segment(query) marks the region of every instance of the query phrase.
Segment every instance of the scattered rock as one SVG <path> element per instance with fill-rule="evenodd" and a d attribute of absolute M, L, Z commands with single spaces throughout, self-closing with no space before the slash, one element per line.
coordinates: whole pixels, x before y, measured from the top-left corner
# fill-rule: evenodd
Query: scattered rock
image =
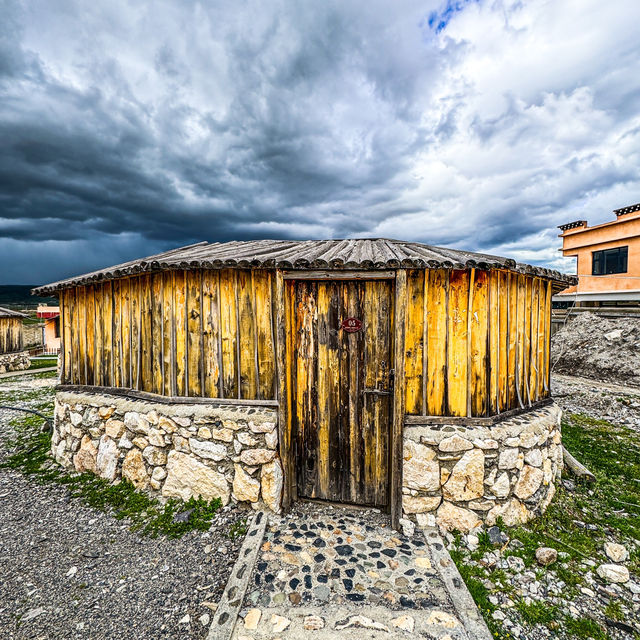
<path fill-rule="evenodd" d="M 375 621 L 367 617 L 359 615 L 356 615 L 342 621 L 336 622 L 335 629 L 339 631 L 344 629 L 353 627 L 356 628 L 362 628 L 389 632 L 389 628 L 383 624 Z"/>
<path fill-rule="evenodd" d="M 29 610 L 20 618 L 21 622 L 27 622 L 41 615 L 46 612 L 46 608 L 42 607 L 37 607 L 39 608 L 34 608 Z"/>
<path fill-rule="evenodd" d="M 490 541 L 493 546 L 500 546 L 506 543 L 509 539 L 507 535 L 500 530 L 500 528 L 494 525 L 487 530 L 487 532 Z"/>
<path fill-rule="evenodd" d="M 629 581 L 630 577 L 629 570 L 623 566 L 615 564 L 603 564 L 598 566 L 596 572 L 603 579 L 612 583 L 625 583 Z"/>
<path fill-rule="evenodd" d="M 555 563 L 558 557 L 558 554 L 556 549 L 549 547 L 541 547 L 536 550 L 536 559 L 538 563 L 543 566 L 547 566 Z"/>
<path fill-rule="evenodd" d="M 285 617 L 275 614 L 273 614 L 271 618 L 271 624 L 273 625 L 273 629 L 272 629 L 274 633 L 279 633 L 283 631 L 290 625 L 291 621 Z"/>
<path fill-rule="evenodd" d="M 458 620 L 452 615 L 442 611 L 434 610 L 436 611 L 432 611 L 427 619 L 426 623 L 432 625 L 439 625 L 449 629 L 455 628 L 460 624 Z"/>
<path fill-rule="evenodd" d="M 257 629 L 258 624 L 261 618 L 262 613 L 260 609 L 252 608 L 247 613 L 244 619 L 244 625 L 245 629 L 249 630 L 253 630 Z"/>
<path fill-rule="evenodd" d="M 615 543 L 611 542 L 607 542 L 604 546 L 605 553 L 610 560 L 615 563 L 619 563 L 623 562 L 627 560 L 629 556 L 627 549 L 622 545 Z"/>
<path fill-rule="evenodd" d="M 309 615 L 304 618 L 303 622 L 303 626 L 305 630 L 319 630 L 324 628 L 325 624 L 323 618 L 315 615 Z"/>
<path fill-rule="evenodd" d="M 409 633 L 413 633 L 415 626 L 415 622 L 414 618 L 408 615 L 405 615 L 398 617 L 391 620 L 391 624 L 395 627 L 400 629 Z"/>

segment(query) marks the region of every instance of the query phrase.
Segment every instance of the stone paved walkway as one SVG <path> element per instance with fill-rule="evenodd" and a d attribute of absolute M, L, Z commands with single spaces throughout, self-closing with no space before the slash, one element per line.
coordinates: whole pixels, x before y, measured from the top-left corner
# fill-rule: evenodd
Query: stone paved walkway
<path fill-rule="evenodd" d="M 243 607 L 232 637 L 238 640 L 250 640 L 300 638 L 400 638 L 421 637 L 442 640 L 468 637 L 455 611 L 439 573 L 434 569 L 431 554 L 423 534 L 419 531 L 409 538 L 392 530 L 386 517 L 374 511 L 361 511 L 302 504 L 285 518 L 271 517 L 247 590 Z"/>

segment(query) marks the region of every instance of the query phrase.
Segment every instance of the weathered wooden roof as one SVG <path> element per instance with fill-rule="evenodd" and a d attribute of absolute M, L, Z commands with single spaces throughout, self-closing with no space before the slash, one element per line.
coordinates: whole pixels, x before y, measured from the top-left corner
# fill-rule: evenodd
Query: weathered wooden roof
<path fill-rule="evenodd" d="M 0 307 L 0 318 L 5 318 L 9 317 L 14 318 L 12 317 L 19 318 L 23 318 L 27 317 L 25 314 L 2 307 Z"/>
<path fill-rule="evenodd" d="M 301 241 L 276 240 L 238 241 L 222 243 L 202 242 L 53 283 L 33 289 L 32 293 L 40 295 L 71 287 L 147 272 L 163 270 L 205 268 L 212 269 L 237 268 L 322 269 L 377 270 L 405 268 L 444 268 L 449 269 L 478 268 L 482 269 L 505 268 L 552 279 L 567 284 L 575 284 L 575 278 L 552 270 L 517 263 L 512 259 L 486 254 L 470 252 L 390 239 L 333 239 Z"/>

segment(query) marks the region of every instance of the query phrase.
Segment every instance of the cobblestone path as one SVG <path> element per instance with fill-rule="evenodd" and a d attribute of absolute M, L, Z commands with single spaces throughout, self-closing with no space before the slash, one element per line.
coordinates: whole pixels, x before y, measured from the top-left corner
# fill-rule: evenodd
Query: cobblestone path
<path fill-rule="evenodd" d="M 432 565 L 432 559 L 424 536 L 418 531 L 410 538 L 392 530 L 385 517 L 376 512 L 335 509 L 307 504 L 299 507 L 287 517 L 270 519 L 246 594 L 244 605 L 232 636 L 237 640 L 288 638 L 401 638 L 422 637 L 445 640 L 467 637 L 448 596 L 443 581 Z"/>

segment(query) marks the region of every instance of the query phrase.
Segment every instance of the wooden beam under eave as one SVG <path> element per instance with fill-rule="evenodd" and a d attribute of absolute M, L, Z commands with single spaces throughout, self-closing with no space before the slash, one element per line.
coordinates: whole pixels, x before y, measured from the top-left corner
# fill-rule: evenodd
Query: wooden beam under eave
<path fill-rule="evenodd" d="M 391 428 L 391 471 L 390 504 L 392 526 L 398 530 L 402 513 L 402 490 L 403 432 L 405 415 L 405 328 L 407 301 L 407 279 L 406 270 L 397 270 L 395 285 L 395 307 L 393 334 L 394 338 L 394 370 L 395 374 L 393 404 L 393 416 Z"/>

